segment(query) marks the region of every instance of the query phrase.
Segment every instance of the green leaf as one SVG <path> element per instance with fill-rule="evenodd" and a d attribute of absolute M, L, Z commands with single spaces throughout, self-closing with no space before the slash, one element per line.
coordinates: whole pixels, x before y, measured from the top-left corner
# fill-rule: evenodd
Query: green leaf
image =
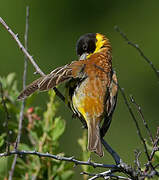
<path fill-rule="evenodd" d="M 59 117 L 55 118 L 55 119 L 53 127 L 52 134 L 53 141 L 55 141 L 64 133 L 65 127 L 65 121 Z"/>
<path fill-rule="evenodd" d="M 5 177 L 8 167 L 8 159 L 10 158 L 6 157 L 2 157 L 1 159 L 0 157 L 0 168 L 1 166 L 0 171 L 0 180 L 1 178 L 1 177 Z"/>
<path fill-rule="evenodd" d="M 13 72 L 9 74 L 8 75 L 6 79 L 7 85 L 10 86 L 11 86 L 14 80 L 15 80 L 16 74 Z"/>
<path fill-rule="evenodd" d="M 30 148 L 29 147 L 27 144 L 22 143 L 19 144 L 19 149 L 22 149 L 28 151 L 32 149 Z"/>
<path fill-rule="evenodd" d="M 6 133 L 2 133 L 4 134 L 1 134 L 0 139 L 0 147 L 3 146 L 4 142 L 4 138 L 6 135 Z"/>
<path fill-rule="evenodd" d="M 59 117 L 57 117 L 57 104 L 58 104 L 55 100 L 55 93 L 52 89 L 48 92 L 49 96 L 49 102 L 47 103 L 46 112 L 41 108 L 37 106 L 34 107 L 34 112 L 29 114 L 27 111 L 28 108 L 32 106 L 32 102 L 34 98 L 35 94 L 27 99 L 25 105 L 23 127 L 21 143 L 19 145 L 18 149 L 25 150 L 32 150 L 36 149 L 43 152 L 48 152 L 52 154 L 57 154 L 59 153 L 59 142 L 58 140 L 65 130 L 65 121 Z M 68 163 L 61 161 L 53 160 L 49 158 L 41 158 L 34 156 L 18 156 L 17 163 L 15 168 L 14 179 L 31 179 L 33 175 L 38 179 L 43 179 L 45 176 L 47 179 L 62 180 L 70 179 L 73 175 L 72 166 L 73 168 L 73 163 Z M 12 118 L 8 125 L 10 131 L 12 129 L 12 134 L 10 142 L 14 142 L 17 134 L 18 129 L 18 125 L 17 120 L 19 119 L 19 115 L 20 107 L 21 103 L 16 101 L 18 94 L 17 83 L 15 73 L 11 73 L 6 77 L 0 77 L 0 81 L 2 82 L 4 93 L 6 97 L 6 103 L 9 114 Z M 14 156 L 10 157 L 0 159 L 0 179 L 4 179 L 6 171 L 8 172 L 11 166 Z M 0 147 L 3 147 L 5 142 L 5 129 L 2 125 L 0 137 Z M 3 123 L 5 119 L 5 114 L 4 107 L 0 103 L 0 115 L 1 123 Z M 34 125 L 28 132 L 28 119 L 29 117 L 33 119 Z M 37 115 L 41 120 L 36 120 Z M 59 154 L 60 155 L 64 156 L 64 154 Z M 41 142 L 40 147 L 38 146 Z"/>
<path fill-rule="evenodd" d="M 159 151 L 156 151 L 153 159 L 153 163 L 159 164 Z M 149 151 L 151 152 L 153 148 L 151 144 L 150 146 L 146 140 L 146 145 Z"/>
<path fill-rule="evenodd" d="M 73 176 L 74 172 L 72 170 L 68 170 L 68 171 L 63 172 L 61 175 L 62 180 L 66 180 L 69 179 Z"/>

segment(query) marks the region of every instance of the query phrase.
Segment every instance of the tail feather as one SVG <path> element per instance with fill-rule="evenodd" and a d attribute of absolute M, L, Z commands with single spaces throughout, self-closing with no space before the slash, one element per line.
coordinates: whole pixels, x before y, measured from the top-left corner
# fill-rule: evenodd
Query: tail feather
<path fill-rule="evenodd" d="M 99 125 L 97 124 L 95 124 L 91 122 L 88 124 L 88 150 L 91 151 L 92 151 L 98 154 L 100 157 L 104 155 L 102 148 L 102 146 L 100 136 L 100 132 Z"/>

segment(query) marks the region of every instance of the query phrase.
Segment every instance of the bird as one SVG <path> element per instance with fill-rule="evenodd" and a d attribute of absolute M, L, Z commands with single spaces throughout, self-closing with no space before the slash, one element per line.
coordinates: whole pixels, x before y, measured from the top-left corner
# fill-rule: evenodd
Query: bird
<path fill-rule="evenodd" d="M 70 63 L 55 69 L 48 74 L 34 81 L 23 90 L 18 97 L 19 100 L 26 98 L 36 91 L 45 91 L 53 88 L 61 83 L 65 83 L 66 91 L 66 95 L 65 95 L 67 104 L 71 107 L 72 110 L 77 116 L 82 118 L 86 124 L 88 131 L 88 143 L 87 147 L 89 151 L 94 152 L 99 156 L 102 157 L 104 154 L 102 147 L 101 138 L 103 138 L 108 130 L 112 120 L 112 116 L 116 107 L 118 90 L 117 77 L 115 72 L 112 67 L 112 48 L 109 39 L 104 35 L 100 33 L 88 33 L 81 36 L 78 40 L 76 44 L 76 51 L 78 59 Z"/>

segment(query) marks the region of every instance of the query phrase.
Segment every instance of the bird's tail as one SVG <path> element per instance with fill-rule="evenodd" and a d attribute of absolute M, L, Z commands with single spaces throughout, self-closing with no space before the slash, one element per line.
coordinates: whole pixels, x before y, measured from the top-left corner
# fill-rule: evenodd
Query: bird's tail
<path fill-rule="evenodd" d="M 100 136 L 100 129 L 98 123 L 89 122 L 88 127 L 88 150 L 91 151 L 92 151 L 99 155 L 100 157 L 104 155 L 102 148 L 102 146 Z"/>

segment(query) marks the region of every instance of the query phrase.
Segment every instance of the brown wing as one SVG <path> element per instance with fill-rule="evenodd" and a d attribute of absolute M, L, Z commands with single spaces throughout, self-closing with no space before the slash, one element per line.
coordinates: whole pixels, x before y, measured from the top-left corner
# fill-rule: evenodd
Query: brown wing
<path fill-rule="evenodd" d="M 101 136 L 102 137 L 104 137 L 111 123 L 113 113 L 115 109 L 117 101 L 118 88 L 117 81 L 116 73 L 114 72 L 113 71 L 112 79 L 109 89 L 109 93 L 106 104 L 106 110 L 107 112 L 105 118 L 104 116 L 104 121 L 100 130 Z"/>
<path fill-rule="evenodd" d="M 49 89 L 53 88 L 59 84 L 65 82 L 65 81 L 70 79 L 71 78 L 83 78 L 84 75 L 85 77 L 84 69 L 86 60 L 81 60 L 79 61 L 75 61 L 70 64 L 64 65 L 66 66 L 59 67 L 54 70 L 49 74 L 36 80 L 26 87 L 27 88 L 23 90 L 18 97 L 19 100 L 27 97 L 33 93 L 38 90 L 41 91 L 49 90 Z"/>

